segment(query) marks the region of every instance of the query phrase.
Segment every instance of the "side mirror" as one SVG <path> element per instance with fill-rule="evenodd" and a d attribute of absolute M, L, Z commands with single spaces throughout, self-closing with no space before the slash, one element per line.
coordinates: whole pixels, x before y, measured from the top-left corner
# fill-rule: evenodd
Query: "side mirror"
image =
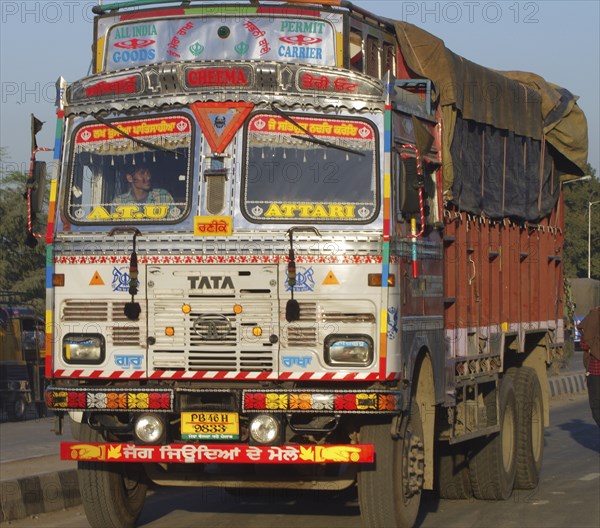
<path fill-rule="evenodd" d="M 419 178 L 417 168 L 417 162 L 416 158 L 410 157 L 401 160 L 398 178 L 398 208 L 400 213 L 404 214 L 415 214 L 419 213 Z"/>
<path fill-rule="evenodd" d="M 42 211 L 43 207 L 46 182 L 46 162 L 36 161 L 35 160 L 32 178 L 28 183 L 28 186 L 31 186 L 31 209 L 33 213 L 38 213 Z"/>

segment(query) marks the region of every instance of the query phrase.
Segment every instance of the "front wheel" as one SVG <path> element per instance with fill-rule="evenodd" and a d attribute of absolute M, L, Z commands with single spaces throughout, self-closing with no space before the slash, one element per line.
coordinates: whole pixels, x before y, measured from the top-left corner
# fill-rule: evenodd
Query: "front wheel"
<path fill-rule="evenodd" d="M 86 516 L 92 528 L 134 528 L 143 507 L 148 486 L 145 472 L 141 464 L 125 463 L 81 462 L 77 463 L 80 490 Z M 81 423 L 81 441 L 88 442 L 103 442 L 101 435 L 87 425 Z"/>
<path fill-rule="evenodd" d="M 360 428 L 360 442 L 374 444 L 376 458 L 374 467 L 362 469 L 358 476 L 358 491 L 362 525 L 367 528 L 410 528 L 415 524 L 419 509 L 424 479 L 424 448 L 422 423 L 418 407 L 413 404 L 411 413 L 402 416 L 398 439 L 392 437 L 390 424 L 367 425 Z"/>

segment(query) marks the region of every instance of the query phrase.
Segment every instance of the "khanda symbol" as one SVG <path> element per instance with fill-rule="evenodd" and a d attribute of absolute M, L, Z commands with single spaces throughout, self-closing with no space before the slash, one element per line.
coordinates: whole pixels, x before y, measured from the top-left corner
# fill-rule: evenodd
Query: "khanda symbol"
<path fill-rule="evenodd" d="M 234 49 L 238 55 L 242 56 L 243 55 L 249 50 L 249 45 L 244 42 L 243 41 L 234 46 Z"/>
<path fill-rule="evenodd" d="M 198 42 L 195 43 L 189 47 L 190 52 L 195 56 L 198 56 L 202 54 L 205 48 Z"/>

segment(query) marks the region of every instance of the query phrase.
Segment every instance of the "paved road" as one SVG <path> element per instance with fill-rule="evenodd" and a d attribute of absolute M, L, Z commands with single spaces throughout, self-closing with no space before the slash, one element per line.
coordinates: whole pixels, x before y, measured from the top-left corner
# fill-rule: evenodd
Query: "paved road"
<path fill-rule="evenodd" d="M 546 430 L 544 464 L 540 486 L 536 490 L 515 493 L 507 502 L 461 501 L 438 500 L 432 492 L 425 495 L 419 525 L 423 528 L 486 527 L 561 528 L 597 528 L 600 524 L 600 431 L 591 418 L 586 395 L 575 395 L 563 400 L 553 400 L 551 410 L 552 426 Z M 264 492 L 248 497 L 232 497 L 223 490 L 212 488 L 160 488 L 148 498 L 139 525 L 146 528 L 231 527 L 264 528 L 285 526 L 289 528 L 360 528 L 360 519 L 356 498 L 350 494 L 340 497 L 288 492 Z M 9 523 L 13 528 L 88 528 L 82 506 L 70 510 L 46 514 Z"/>
<path fill-rule="evenodd" d="M 35 418 L 33 415 L 25 421 L 19 422 L 6 422 L 0 423 L 0 463 L 4 463 L 25 458 L 36 457 L 47 455 L 52 455 L 57 453 L 59 444 L 62 439 L 53 432 L 54 426 L 54 418 L 50 417 L 42 418 Z"/>

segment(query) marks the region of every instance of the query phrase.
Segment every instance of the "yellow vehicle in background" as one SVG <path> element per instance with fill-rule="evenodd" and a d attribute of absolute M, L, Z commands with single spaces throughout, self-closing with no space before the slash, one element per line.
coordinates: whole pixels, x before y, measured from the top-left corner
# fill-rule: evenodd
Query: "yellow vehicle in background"
<path fill-rule="evenodd" d="M 44 382 L 45 335 L 44 322 L 27 303 L 25 294 L 12 292 L 0 291 L 0 409 L 7 414 L 10 420 L 22 420 L 25 416 L 30 405 L 34 403 L 40 417 L 45 411 L 43 396 Z"/>

